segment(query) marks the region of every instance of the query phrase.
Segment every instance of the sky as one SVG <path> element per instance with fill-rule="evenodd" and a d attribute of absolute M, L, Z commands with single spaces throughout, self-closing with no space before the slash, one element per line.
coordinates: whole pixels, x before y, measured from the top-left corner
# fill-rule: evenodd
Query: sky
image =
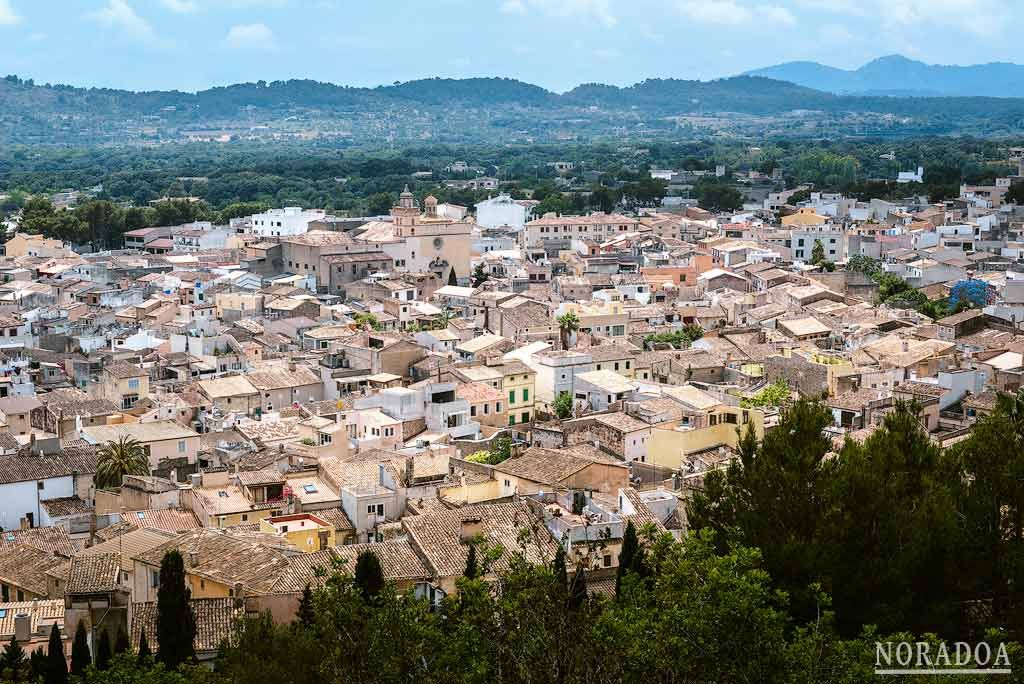
<path fill-rule="evenodd" d="M 968 64 L 994 61 L 1024 61 L 1018 28 L 1024 24 L 1024 0 L 0 0 L 0 72 L 52 83 L 148 90 L 194 90 L 246 81 L 306 78 L 361 87 L 429 77 L 507 76 L 561 92 L 588 81 L 624 85 L 655 77 L 711 79 L 791 60 L 811 60 L 851 69 L 877 57 L 897 53 L 931 63 Z"/>

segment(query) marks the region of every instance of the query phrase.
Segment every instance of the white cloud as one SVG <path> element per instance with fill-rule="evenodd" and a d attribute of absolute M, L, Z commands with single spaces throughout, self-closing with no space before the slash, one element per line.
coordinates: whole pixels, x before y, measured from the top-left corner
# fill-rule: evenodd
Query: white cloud
<path fill-rule="evenodd" d="M 696 23 L 728 25 L 736 25 L 748 23 L 754 16 L 750 9 L 731 0 L 679 0 L 676 5 L 679 12 L 685 17 Z"/>
<path fill-rule="evenodd" d="M 526 8 L 522 1 L 523 0 L 504 0 L 500 7 L 500 11 L 507 14 L 519 14 L 521 15 L 526 13 Z"/>
<path fill-rule="evenodd" d="M 161 0 L 161 3 L 168 9 L 174 12 L 184 14 L 198 12 L 199 6 L 196 0 Z"/>
<path fill-rule="evenodd" d="M 15 12 L 10 0 L 0 0 L 0 25 L 13 25 L 18 23 L 21 21 L 21 17 Z"/>
<path fill-rule="evenodd" d="M 749 24 L 755 21 L 766 24 L 792 26 L 796 24 L 797 20 L 793 13 L 785 7 L 776 5 L 764 5 L 752 6 L 733 0 L 677 0 L 676 9 L 685 17 L 695 23 L 734 26 Z"/>
<path fill-rule="evenodd" d="M 233 49 L 264 50 L 272 50 L 275 46 L 273 42 L 274 37 L 271 29 L 263 23 L 245 24 L 232 26 L 228 31 L 224 41 L 225 45 Z"/>
<path fill-rule="evenodd" d="M 797 22 L 796 18 L 788 8 L 778 6 L 762 6 L 757 8 L 760 15 L 766 20 L 772 23 L 788 26 L 794 26 Z"/>
<path fill-rule="evenodd" d="M 114 29 L 132 39 L 153 44 L 159 44 L 163 42 L 157 35 L 149 22 L 137 14 L 127 0 L 108 0 L 107 5 L 91 14 L 92 18 L 108 28 Z"/>
<path fill-rule="evenodd" d="M 504 0 L 499 6 L 500 11 L 507 14 L 525 15 L 535 11 L 546 15 L 564 18 L 586 18 L 594 20 L 608 28 L 614 27 L 618 22 L 617 17 L 612 13 L 609 0 Z"/>

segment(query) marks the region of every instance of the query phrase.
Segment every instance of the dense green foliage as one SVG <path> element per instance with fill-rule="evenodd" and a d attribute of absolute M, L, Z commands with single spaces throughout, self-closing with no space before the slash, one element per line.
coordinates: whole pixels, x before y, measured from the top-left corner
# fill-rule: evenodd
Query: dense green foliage
<path fill-rule="evenodd" d="M 974 607 L 979 600 L 986 605 L 985 624 L 1002 626 L 1018 638 L 1024 633 L 1024 601 L 1019 589 L 1024 571 L 1024 477 L 1024 395 L 1001 398 L 996 411 L 979 421 L 971 436 L 947 451 L 939 451 L 923 431 L 916 407 L 898 403 L 883 425 L 862 442 L 848 440 L 835 458 L 827 457 L 835 448 L 821 431 L 833 421 L 829 410 L 815 403 L 797 402 L 759 446 L 745 438 L 740 460 L 724 472 L 711 473 L 689 511 L 690 524 L 697 530 L 715 531 L 722 553 L 733 543 L 762 548 L 765 566 L 779 587 L 790 595 L 792 613 L 799 620 L 810 620 L 819 612 L 819 590 L 830 594 L 841 633 L 853 636 L 869 623 L 884 631 L 905 629 L 965 636 L 977 633 L 982 626 Z"/>
<path fill-rule="evenodd" d="M 687 348 L 695 341 L 703 336 L 704 332 L 700 325 L 694 324 L 688 324 L 678 330 L 670 332 L 651 334 L 644 338 L 645 347 L 649 349 L 655 344 L 670 344 L 679 349 L 683 349 Z"/>
<path fill-rule="evenodd" d="M 780 377 L 750 397 L 745 397 L 741 399 L 741 407 L 746 408 L 753 408 L 776 407 L 780 406 L 791 398 L 791 392 L 787 382 Z"/>
<path fill-rule="evenodd" d="M 567 391 L 562 391 L 554 400 L 553 405 L 553 409 L 557 418 L 564 420 L 572 417 L 573 413 L 573 406 L 574 402 L 571 393 Z"/>

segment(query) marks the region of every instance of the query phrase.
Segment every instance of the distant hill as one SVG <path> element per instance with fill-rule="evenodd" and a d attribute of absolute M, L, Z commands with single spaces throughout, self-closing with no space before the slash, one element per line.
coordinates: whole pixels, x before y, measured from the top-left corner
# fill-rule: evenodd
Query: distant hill
<path fill-rule="evenodd" d="M 855 70 L 847 70 L 807 61 L 790 62 L 751 71 L 746 74 L 791 82 L 818 90 L 839 94 L 876 94 L 928 96 L 955 96 L 1024 97 L 1024 66 L 1011 63 L 993 63 L 965 66 L 931 65 L 896 54 L 876 59 Z"/>
<path fill-rule="evenodd" d="M 728 133 L 753 137 L 858 135 L 897 136 L 941 134 L 1008 135 L 1024 133 L 1024 98 L 936 97 L 883 97 L 872 95 L 841 95 L 827 91 L 829 78 L 851 73 L 806 63 L 790 69 L 811 85 L 752 75 L 708 81 L 651 79 L 626 87 L 587 83 L 561 94 L 510 78 L 424 79 L 374 88 L 356 88 L 309 80 L 242 83 L 190 93 L 177 91 L 144 92 L 39 84 L 13 76 L 0 79 L 0 142 L 11 144 L 113 145 L 223 139 L 328 141 L 332 144 L 380 144 L 381 140 L 433 142 L 524 141 L 643 138 L 651 135 L 693 137 Z M 893 78 L 887 91 L 910 84 L 928 85 L 923 78 Z"/>

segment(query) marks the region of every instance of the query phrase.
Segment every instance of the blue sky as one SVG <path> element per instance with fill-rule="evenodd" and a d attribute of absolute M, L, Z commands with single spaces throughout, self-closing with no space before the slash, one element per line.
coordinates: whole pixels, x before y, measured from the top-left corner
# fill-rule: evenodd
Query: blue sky
<path fill-rule="evenodd" d="M 243 81 L 308 78 L 352 85 L 373 85 L 433 76 L 510 76 L 560 91 L 592 81 L 626 85 L 649 77 L 714 78 L 789 60 L 810 59 L 850 69 L 884 54 L 900 53 L 932 63 L 965 64 L 992 61 L 1024 61 L 1018 30 L 1024 23 L 1024 0 L 0 0 L 0 71 L 47 82 L 143 89 L 198 89 Z"/>

